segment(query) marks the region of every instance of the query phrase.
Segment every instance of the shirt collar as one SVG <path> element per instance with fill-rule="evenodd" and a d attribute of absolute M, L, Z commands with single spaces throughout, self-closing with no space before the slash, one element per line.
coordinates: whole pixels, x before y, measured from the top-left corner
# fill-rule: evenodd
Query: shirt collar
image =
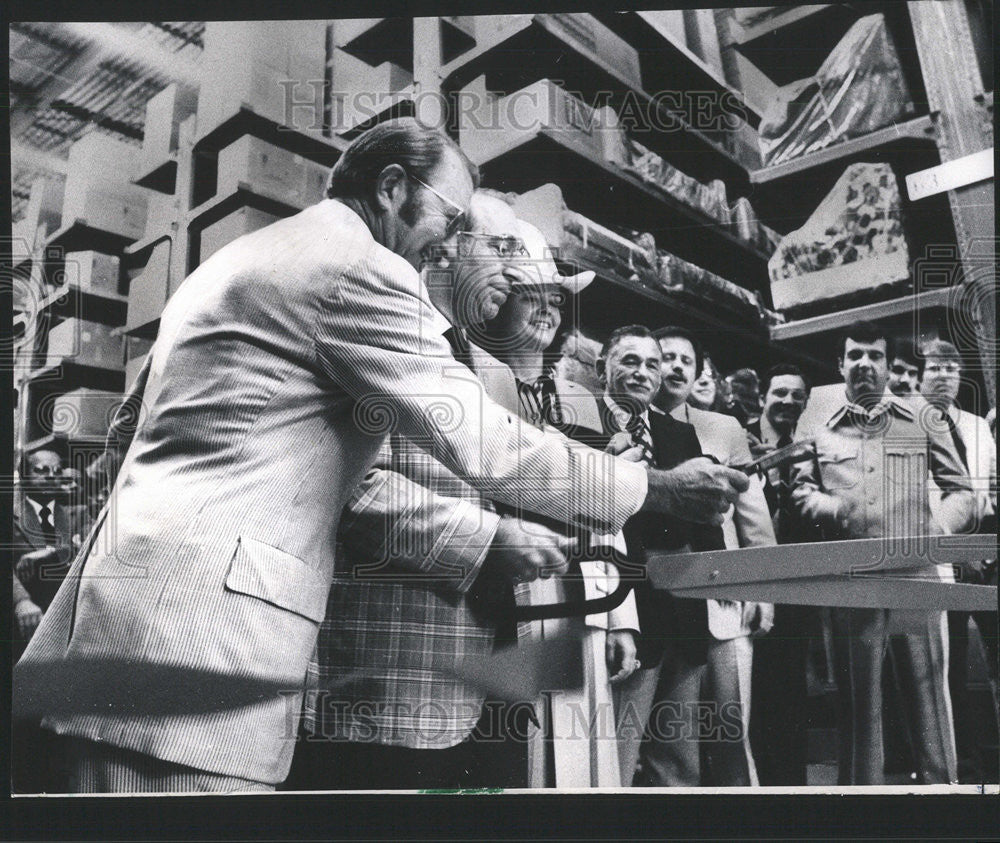
<path fill-rule="evenodd" d="M 605 403 L 620 429 L 624 430 L 627 424 L 632 418 L 632 413 L 622 407 L 609 396 L 606 393 L 603 397 Z M 640 415 L 647 428 L 649 425 L 649 415 L 648 410 L 644 410 Z"/>
<path fill-rule="evenodd" d="M 873 408 L 869 410 L 847 399 L 838 408 L 827 421 L 826 426 L 831 429 L 837 426 L 849 413 L 858 416 L 865 417 L 871 421 L 877 419 L 887 412 L 891 412 L 900 417 L 912 421 L 915 417 L 913 410 L 892 393 L 887 391 Z"/>
<path fill-rule="evenodd" d="M 50 515 L 50 517 L 54 517 L 54 514 L 56 502 L 54 498 L 48 501 L 44 504 L 37 502 L 34 498 L 25 496 L 27 501 L 33 509 L 38 517 L 41 518 L 41 509 L 43 505 L 48 507 Z"/>

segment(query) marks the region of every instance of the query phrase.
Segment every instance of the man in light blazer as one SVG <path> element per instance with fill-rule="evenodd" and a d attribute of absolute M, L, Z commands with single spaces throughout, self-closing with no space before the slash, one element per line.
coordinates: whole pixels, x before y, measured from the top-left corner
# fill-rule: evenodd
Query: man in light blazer
<path fill-rule="evenodd" d="M 640 506 L 712 519 L 745 485 L 737 475 L 699 461 L 654 475 L 610 457 L 584 464 L 559 436 L 512 426 L 507 413 L 488 399 L 471 373 L 461 377 L 443 334 L 448 324 L 431 303 L 415 268 L 426 250 L 460 228 L 478 174 L 451 140 L 409 118 L 382 123 L 356 139 L 331 172 L 328 199 L 221 248 L 181 284 L 162 313 L 158 338 L 134 387 L 142 392 L 141 414 L 108 503 L 15 672 L 15 703 L 20 714 L 41 713 L 44 727 L 70 737 L 74 792 L 269 789 L 286 777 L 295 743 L 288 712 L 298 712 L 307 668 L 329 593 L 337 516 L 392 429 L 417 439 L 458 475 L 497 499 L 592 529 L 617 530 Z"/>
<path fill-rule="evenodd" d="M 549 558 L 535 552 L 536 539 L 551 533 L 545 526 L 498 513 L 491 501 L 414 443 L 393 432 L 346 507 L 341 519 L 333 582 L 315 656 L 310 661 L 310 690 L 306 692 L 303 731 L 285 789 L 403 789 L 523 786 L 528 761 L 517 762 L 516 745 L 491 718 L 495 705 L 484 711 L 484 692 L 449 673 L 463 658 L 492 652 L 501 621 L 483 588 L 513 589 L 553 571 L 539 569 Z M 459 232 L 448 250 L 448 265 L 424 269 L 429 298 L 454 327 L 447 334 L 464 353 L 456 356 L 482 381 L 487 394 L 516 416 L 519 395 L 512 370 L 472 343 L 462 344 L 466 326 L 493 317 L 512 284 L 504 275 L 503 255 L 520 246 L 517 220 L 508 202 L 479 190 L 473 195 L 466 231 Z"/>
<path fill-rule="evenodd" d="M 717 753 L 718 761 L 711 771 L 711 781 L 697 778 L 699 748 L 695 740 L 662 742 L 651 747 L 664 757 L 662 769 L 657 763 L 650 772 L 669 771 L 674 778 L 654 784 L 744 786 L 759 784 L 749 739 L 753 645 L 750 637 L 768 632 L 773 622 L 773 605 L 765 603 L 707 600 L 707 626 L 712 640 L 708 646 L 704 680 L 698 681 L 693 677 L 703 669 L 692 665 L 690 675 L 679 669 L 674 689 L 678 695 L 702 693 L 685 699 L 691 707 L 706 699 L 721 708 L 739 706 L 742 728 L 739 735 L 740 752 Z M 752 461 L 746 435 L 736 418 L 690 406 L 686 401 L 704 362 L 701 344 L 693 334 L 682 327 L 668 326 L 655 331 L 663 353 L 662 385 L 655 404 L 662 410 L 694 427 L 703 452 L 710 455 L 724 465 L 745 465 Z M 722 526 L 726 549 L 777 544 L 761 480 L 756 475 L 728 512 Z"/>

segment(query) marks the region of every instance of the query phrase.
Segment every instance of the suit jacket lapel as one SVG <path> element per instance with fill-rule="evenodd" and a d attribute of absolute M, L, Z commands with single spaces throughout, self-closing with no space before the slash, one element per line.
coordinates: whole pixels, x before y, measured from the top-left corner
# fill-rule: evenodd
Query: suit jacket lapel
<path fill-rule="evenodd" d="M 45 546 L 41 523 L 36 512 L 24 494 L 18 496 L 19 507 L 15 521 L 26 542 L 37 550 Z"/>

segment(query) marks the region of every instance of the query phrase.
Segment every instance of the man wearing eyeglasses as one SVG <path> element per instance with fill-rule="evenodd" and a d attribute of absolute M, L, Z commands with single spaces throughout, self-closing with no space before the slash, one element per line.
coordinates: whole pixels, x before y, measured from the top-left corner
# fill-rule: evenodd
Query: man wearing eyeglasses
<path fill-rule="evenodd" d="M 941 424 L 948 432 L 963 463 L 970 474 L 976 498 L 976 520 L 973 529 L 986 534 L 996 532 L 997 480 L 996 445 L 986 420 L 960 408 L 957 401 L 962 381 L 962 360 L 958 349 L 951 343 L 936 339 L 924 345 L 921 350 L 924 361 L 921 394 L 940 415 Z M 977 722 L 968 689 L 968 654 L 970 637 L 969 620 L 975 621 L 986 650 L 988 671 L 995 688 L 997 661 L 997 612 L 948 612 L 949 645 L 948 676 L 958 753 L 960 782 L 996 781 L 997 769 L 996 753 L 983 752 L 983 747 L 991 742 L 985 736 L 997 733 L 991 724 Z M 997 585 L 996 555 L 991 559 L 964 564 L 956 572 L 963 582 Z M 938 504 L 940 492 L 932 490 L 932 507 Z M 994 692 L 994 718 L 997 715 Z"/>
<path fill-rule="evenodd" d="M 310 664 L 310 689 L 306 695 L 302 734 L 285 789 L 406 789 L 523 786 L 528 762 L 518 757 L 516 737 L 505 733 L 500 704 L 484 705 L 484 693 L 447 673 L 464 658 L 489 653 L 497 642 L 502 594 L 516 586 L 565 569 L 562 537 L 545 527 L 498 514 L 491 501 L 414 443 L 393 432 L 344 510 L 339 531 L 340 553 L 315 655 Z M 508 296 L 512 283 L 504 276 L 505 262 L 524 253 L 513 211 L 503 199 L 481 190 L 474 193 L 463 229 L 429 252 L 422 274 L 430 299 L 452 326 L 445 332 L 457 359 L 452 375 L 469 378 L 471 369 L 493 399 L 515 412 L 518 392 L 509 368 L 466 339 L 466 327 L 492 318 Z"/>
<path fill-rule="evenodd" d="M 555 434 L 516 428 L 475 378 L 455 377 L 455 357 L 443 334 L 450 324 L 433 305 L 416 269 L 426 251 L 459 229 L 479 174 L 453 141 L 407 117 L 383 122 L 357 138 L 332 169 L 327 199 L 221 248 L 184 280 L 162 312 L 157 339 L 131 391 L 142 395 L 142 407 L 107 506 L 15 671 L 15 700 L 21 711 L 40 712 L 47 728 L 70 737 L 75 792 L 128 792 L 269 790 L 287 775 L 294 744 L 287 736 L 288 711 L 295 711 L 330 591 L 338 515 L 392 430 L 414 438 L 470 484 L 502 502 L 610 533 L 641 507 L 711 521 L 746 485 L 746 476 L 706 463 L 653 473 L 609 456 L 585 463 Z M 203 697 L 227 702 L 192 714 L 191 682 L 205 685 Z M 48 693 L 55 682 L 65 693 Z"/>

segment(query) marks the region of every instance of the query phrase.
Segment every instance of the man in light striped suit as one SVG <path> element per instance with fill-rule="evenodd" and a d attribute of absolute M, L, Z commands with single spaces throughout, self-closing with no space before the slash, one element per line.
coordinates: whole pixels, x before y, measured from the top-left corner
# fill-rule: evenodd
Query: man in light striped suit
<path fill-rule="evenodd" d="M 746 485 L 746 477 L 702 460 L 659 473 L 603 455 L 584 461 L 560 436 L 510 424 L 509 414 L 487 398 L 475 377 L 454 377 L 456 364 L 443 334 L 449 325 L 431 303 L 416 268 L 424 251 L 459 228 L 479 176 L 446 136 L 402 118 L 381 124 L 360 136 L 333 167 L 327 200 L 219 249 L 180 285 L 162 313 L 159 334 L 133 389 L 142 393 L 141 415 L 109 500 L 15 672 L 15 712 L 71 739 L 74 792 L 270 789 L 288 774 L 308 661 L 327 605 L 338 515 L 390 432 L 396 429 L 434 451 L 448 468 L 495 499 L 602 532 L 616 532 L 640 507 L 714 521 Z"/>

